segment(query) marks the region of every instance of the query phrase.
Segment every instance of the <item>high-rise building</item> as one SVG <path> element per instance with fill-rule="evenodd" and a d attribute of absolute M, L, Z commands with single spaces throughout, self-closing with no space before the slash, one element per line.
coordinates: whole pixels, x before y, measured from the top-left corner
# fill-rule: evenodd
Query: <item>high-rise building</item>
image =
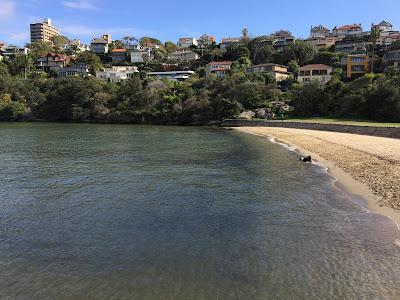
<path fill-rule="evenodd" d="M 45 42 L 51 42 L 51 39 L 55 36 L 60 35 L 60 30 L 53 26 L 52 27 L 51 19 L 47 18 L 42 22 L 40 23 L 30 24 L 30 26 L 31 42 L 36 42 L 40 41 Z"/>

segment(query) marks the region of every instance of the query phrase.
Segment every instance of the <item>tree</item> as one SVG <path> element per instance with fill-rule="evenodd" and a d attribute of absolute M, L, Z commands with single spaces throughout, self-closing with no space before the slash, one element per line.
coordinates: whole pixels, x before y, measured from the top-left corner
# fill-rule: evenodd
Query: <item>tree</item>
<path fill-rule="evenodd" d="M 229 46 L 228 45 L 227 52 L 225 55 L 228 59 L 233 60 L 237 60 L 242 57 L 246 57 L 249 58 L 250 56 L 250 52 L 246 45 L 242 43 L 238 43 L 240 44 L 233 44 Z"/>
<path fill-rule="evenodd" d="M 87 51 L 86 51 L 78 54 L 76 61 L 77 63 L 81 63 L 86 64 L 89 66 L 91 73 L 91 74 L 95 75 L 97 71 L 103 68 L 100 58 L 95 54 L 91 52 Z"/>
<path fill-rule="evenodd" d="M 371 72 L 374 73 L 374 69 L 375 51 L 376 45 L 378 41 L 380 38 L 380 32 L 379 28 L 375 27 L 371 30 L 372 51 L 371 68 Z"/>
<path fill-rule="evenodd" d="M 69 43 L 69 39 L 67 37 L 58 35 L 60 36 L 55 36 L 51 39 L 53 43 L 54 47 L 54 48 L 56 51 L 60 51 L 62 46 L 68 43 Z"/>
<path fill-rule="evenodd" d="M 312 61 L 315 55 L 315 51 L 313 47 L 309 44 L 303 41 L 297 41 L 294 43 L 292 43 L 285 47 L 283 51 L 283 59 L 285 64 L 292 60 L 297 62 L 300 66 L 302 66 Z"/>
<path fill-rule="evenodd" d="M 53 51 L 53 47 L 50 43 L 46 42 L 40 42 L 33 42 L 29 44 L 28 44 L 25 46 L 31 50 L 30 54 L 33 58 L 35 60 L 40 57 L 46 56 L 48 53 Z"/>

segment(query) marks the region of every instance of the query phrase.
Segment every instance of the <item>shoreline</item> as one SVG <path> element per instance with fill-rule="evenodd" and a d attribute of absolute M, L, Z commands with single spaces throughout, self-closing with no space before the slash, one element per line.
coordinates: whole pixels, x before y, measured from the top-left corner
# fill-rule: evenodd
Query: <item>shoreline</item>
<path fill-rule="evenodd" d="M 380 196 L 366 183 L 356 179 L 351 174 L 340 167 L 335 162 L 324 157 L 323 151 L 318 151 L 318 153 L 309 149 L 313 147 L 306 147 L 299 145 L 278 132 L 283 130 L 287 133 L 292 134 L 297 134 L 301 133 L 305 136 L 313 130 L 299 129 L 282 129 L 262 127 L 263 128 L 251 127 L 233 127 L 232 129 L 236 131 L 261 137 L 268 138 L 272 142 L 280 144 L 289 150 L 294 151 L 302 155 L 311 155 L 316 163 L 326 169 L 328 173 L 333 179 L 334 186 L 348 194 L 353 198 L 357 198 L 362 200 L 362 204 L 358 202 L 354 201 L 355 204 L 360 206 L 370 213 L 378 213 L 388 218 L 394 222 L 400 230 L 400 210 L 395 209 L 387 205 L 383 205 L 383 203 L 388 201 L 381 196 Z M 377 158 L 382 159 L 382 157 Z"/>

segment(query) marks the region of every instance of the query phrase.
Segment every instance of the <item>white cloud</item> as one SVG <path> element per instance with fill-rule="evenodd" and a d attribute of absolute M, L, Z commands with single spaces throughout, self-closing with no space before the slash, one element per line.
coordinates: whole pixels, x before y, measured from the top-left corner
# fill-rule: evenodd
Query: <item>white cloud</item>
<path fill-rule="evenodd" d="M 65 7 L 73 9 L 88 10 L 95 10 L 99 8 L 95 6 L 95 5 L 86 0 L 78 0 L 74 1 L 63 1 L 61 2 Z"/>
<path fill-rule="evenodd" d="M 13 1 L 9 0 L 0 0 L 0 19 L 5 19 L 13 16 L 15 12 L 15 4 Z"/>

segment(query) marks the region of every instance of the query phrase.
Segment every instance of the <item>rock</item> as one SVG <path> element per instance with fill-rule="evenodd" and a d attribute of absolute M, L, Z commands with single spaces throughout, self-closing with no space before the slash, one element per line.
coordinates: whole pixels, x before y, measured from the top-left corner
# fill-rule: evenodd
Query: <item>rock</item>
<path fill-rule="evenodd" d="M 250 120 L 254 118 L 255 117 L 255 113 L 252 111 L 245 111 L 241 113 L 238 117 L 239 119 L 243 119 Z"/>

